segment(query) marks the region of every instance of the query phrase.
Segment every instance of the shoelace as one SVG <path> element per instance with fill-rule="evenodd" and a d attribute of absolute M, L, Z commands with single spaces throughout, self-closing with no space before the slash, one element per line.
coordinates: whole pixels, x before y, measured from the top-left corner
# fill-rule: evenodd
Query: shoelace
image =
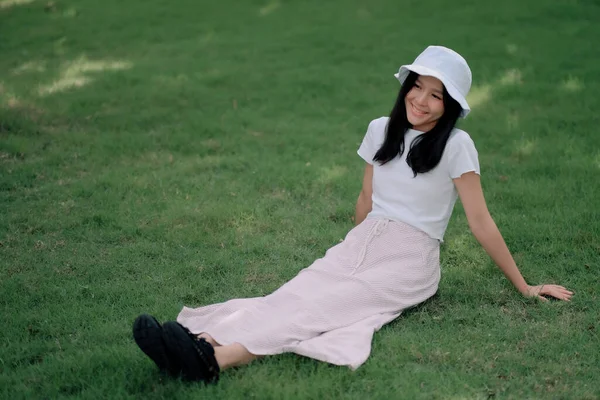
<path fill-rule="evenodd" d="M 194 334 L 186 327 L 182 326 L 185 331 L 188 335 L 193 341 L 195 349 L 198 355 L 204 364 L 208 366 L 208 371 L 211 376 L 206 378 L 208 382 L 216 382 L 219 380 L 220 370 L 219 366 L 214 355 L 214 349 L 212 345 L 207 342 L 204 338 L 199 338 Z M 210 354 L 210 358 L 206 356 L 208 352 Z"/>

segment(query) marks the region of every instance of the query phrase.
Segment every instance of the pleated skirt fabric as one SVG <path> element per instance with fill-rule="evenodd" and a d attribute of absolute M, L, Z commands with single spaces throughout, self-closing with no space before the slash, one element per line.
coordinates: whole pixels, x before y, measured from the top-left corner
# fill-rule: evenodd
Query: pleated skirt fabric
<path fill-rule="evenodd" d="M 261 297 L 230 300 L 226 302 L 195 308 L 184 307 L 176 320 L 195 333 L 208 332 L 221 346 L 238 342 L 255 355 L 269 355 L 291 352 L 326 362 L 356 369 L 366 361 L 370 353 L 373 333 L 400 315 L 402 311 L 426 300 L 436 293 L 440 277 L 439 256 L 439 242 L 418 229 L 404 223 L 381 218 L 368 218 L 349 232 L 344 241 L 329 249 L 326 254 L 271 294 Z"/>

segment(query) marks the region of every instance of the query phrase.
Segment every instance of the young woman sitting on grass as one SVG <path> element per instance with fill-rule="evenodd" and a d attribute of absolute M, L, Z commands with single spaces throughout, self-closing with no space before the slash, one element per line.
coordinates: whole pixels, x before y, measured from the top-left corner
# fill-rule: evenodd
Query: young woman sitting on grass
<path fill-rule="evenodd" d="M 550 296 L 568 301 L 573 293 L 558 285 L 529 286 L 524 280 L 488 211 L 480 184 L 478 155 L 470 135 L 455 127 L 458 118 L 466 116 L 470 110 L 465 98 L 471 86 L 471 72 L 465 60 L 456 52 L 440 46 L 430 46 L 419 55 L 413 64 L 402 66 L 396 76 L 402 86 L 390 116 L 373 120 L 357 153 L 366 161 L 362 188 L 356 206 L 356 225 L 341 243 L 329 249 L 326 254 L 270 295 L 264 297 L 237 299 L 193 309 L 184 307 L 177 319 L 161 326 L 153 317 L 143 314 L 134 321 L 133 332 L 136 343 L 163 371 L 190 380 L 217 382 L 221 370 L 248 363 L 260 356 L 291 352 L 323 361 L 356 369 L 365 362 L 370 353 L 373 333 L 400 315 L 403 310 L 423 302 L 435 294 L 440 278 L 439 248 L 456 200 L 460 196 L 472 232 L 486 251 L 519 292 L 528 297 Z"/>

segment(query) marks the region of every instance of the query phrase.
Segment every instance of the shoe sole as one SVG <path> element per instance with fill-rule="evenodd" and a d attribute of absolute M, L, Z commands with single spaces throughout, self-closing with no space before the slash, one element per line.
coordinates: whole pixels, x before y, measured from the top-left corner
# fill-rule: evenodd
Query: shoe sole
<path fill-rule="evenodd" d="M 134 339 L 139 348 L 156 364 L 161 371 L 169 371 L 169 366 L 168 359 L 165 346 L 162 335 L 162 328 L 155 318 L 146 314 L 142 314 L 135 319 L 133 326 L 133 333 Z"/>

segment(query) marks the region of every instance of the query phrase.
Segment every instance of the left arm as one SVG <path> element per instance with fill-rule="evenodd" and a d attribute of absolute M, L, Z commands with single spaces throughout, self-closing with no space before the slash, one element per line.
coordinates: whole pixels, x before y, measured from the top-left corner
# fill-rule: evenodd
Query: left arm
<path fill-rule="evenodd" d="M 496 225 L 488 211 L 482 189 L 479 175 L 474 172 L 469 172 L 453 180 L 464 208 L 471 231 L 484 249 L 515 287 L 524 295 L 530 297 L 537 297 L 546 300 L 542 295 L 548 295 L 562 300 L 569 301 L 573 293 L 558 285 L 549 285 L 529 286 L 521 274 Z"/>

